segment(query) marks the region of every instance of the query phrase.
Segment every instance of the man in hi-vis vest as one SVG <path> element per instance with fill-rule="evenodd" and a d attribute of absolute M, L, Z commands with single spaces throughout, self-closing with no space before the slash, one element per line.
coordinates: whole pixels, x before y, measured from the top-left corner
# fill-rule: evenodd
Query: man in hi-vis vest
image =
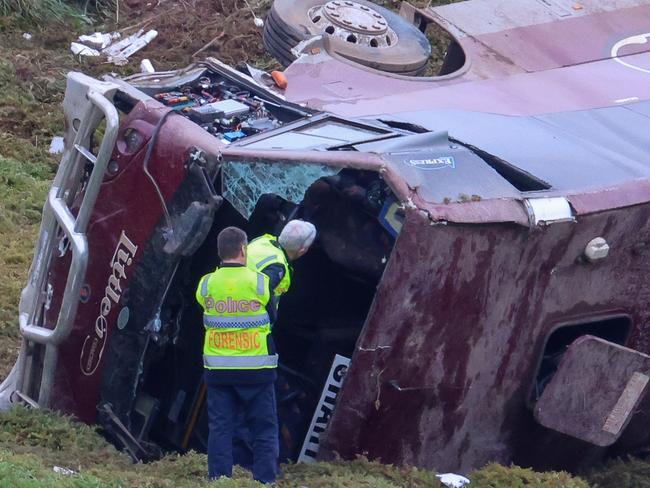
<path fill-rule="evenodd" d="M 253 478 L 264 483 L 271 483 L 276 479 L 278 452 L 278 430 L 274 384 L 278 359 L 270 332 L 271 322 L 268 309 L 271 295 L 269 277 L 246 267 L 247 236 L 240 228 L 228 227 L 220 232 L 217 239 L 218 253 L 222 263 L 220 267 L 200 280 L 196 293 L 197 300 L 204 310 L 203 320 L 205 331 L 203 358 L 205 383 L 207 388 L 209 423 L 208 468 L 210 478 L 232 475 L 233 455 L 232 446 L 234 429 L 238 412 L 242 412 L 253 442 Z"/>
<path fill-rule="evenodd" d="M 290 263 L 304 255 L 309 249 L 316 237 L 316 229 L 314 225 L 302 220 L 291 220 L 285 225 L 278 238 L 270 234 L 265 234 L 252 240 L 247 246 L 247 266 L 252 270 L 260 272 L 268 276 L 272 293 L 268 307 L 272 323 L 276 319 L 278 303 L 281 295 L 289 290 L 291 284 L 292 270 Z M 234 462 L 249 470 L 253 463 L 253 451 L 251 435 L 244 418 L 241 414 L 237 419 L 233 442 Z"/>
<path fill-rule="evenodd" d="M 276 307 L 279 296 L 288 291 L 291 284 L 292 269 L 290 263 L 301 257 L 308 251 L 316 236 L 316 229 L 314 225 L 302 220 L 291 220 L 285 226 L 277 238 L 270 234 L 265 234 L 252 240 L 248 245 L 247 252 L 247 266 L 251 269 L 264 273 L 269 277 L 273 293 L 272 300 Z"/>

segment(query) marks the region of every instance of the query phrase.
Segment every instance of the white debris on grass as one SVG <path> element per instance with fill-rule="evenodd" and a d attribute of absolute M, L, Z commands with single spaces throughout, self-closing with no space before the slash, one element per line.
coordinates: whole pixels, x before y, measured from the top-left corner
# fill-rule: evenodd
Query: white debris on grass
<path fill-rule="evenodd" d="M 103 49 L 103 54 L 110 56 L 115 55 L 127 47 L 134 42 L 138 38 L 143 35 L 144 31 L 145 30 L 141 29 L 133 34 Z"/>
<path fill-rule="evenodd" d="M 22 34 L 22 37 L 27 40 L 31 40 L 33 37 L 34 36 L 30 33 L 25 32 L 25 33 Z"/>
<path fill-rule="evenodd" d="M 449 488 L 462 488 L 465 486 L 470 484 L 470 480 L 463 476 L 452 473 L 446 473 L 442 474 L 437 474 L 436 476 L 440 481 L 441 483 Z"/>
<path fill-rule="evenodd" d="M 109 62 L 118 65 L 123 65 L 128 63 L 128 58 L 148 44 L 157 37 L 158 33 L 156 30 L 150 30 L 145 33 L 143 29 L 132 35 L 120 40 L 121 34 L 117 32 L 109 33 L 96 32 L 89 35 L 82 35 L 75 41 L 71 42 L 71 50 L 75 55 L 86 56 L 98 56 L 102 55 L 106 56 Z"/>
<path fill-rule="evenodd" d="M 148 32 L 136 38 L 125 47 L 117 52 L 111 52 L 108 56 L 109 63 L 110 62 L 117 65 L 123 65 L 127 63 L 129 57 L 146 46 L 148 44 L 157 37 L 158 33 L 156 30 L 149 30 Z"/>
<path fill-rule="evenodd" d="M 248 1 L 249 0 L 244 0 L 244 1 L 252 16 L 254 20 L 254 23 L 256 27 L 260 28 L 264 27 L 264 20 L 258 17 L 255 12 L 250 5 Z"/>
<path fill-rule="evenodd" d="M 76 474 L 73 470 L 67 468 L 56 466 L 54 466 L 53 469 L 54 472 L 65 476 L 68 476 Z"/>
<path fill-rule="evenodd" d="M 119 32 L 108 33 L 104 33 L 96 32 L 90 35 L 79 35 L 78 42 L 98 50 L 104 49 L 122 36 Z"/>
<path fill-rule="evenodd" d="M 52 154 L 59 154 L 63 152 L 64 148 L 64 138 L 60 136 L 56 136 L 52 138 L 51 143 L 49 149 L 49 153 Z"/>
<path fill-rule="evenodd" d="M 72 42 L 70 47 L 73 54 L 83 56 L 91 56 L 96 57 L 100 55 L 100 52 L 92 48 L 76 42 Z"/>
<path fill-rule="evenodd" d="M 155 69 L 153 65 L 149 59 L 143 59 L 140 64 L 140 69 L 142 73 L 155 73 Z"/>

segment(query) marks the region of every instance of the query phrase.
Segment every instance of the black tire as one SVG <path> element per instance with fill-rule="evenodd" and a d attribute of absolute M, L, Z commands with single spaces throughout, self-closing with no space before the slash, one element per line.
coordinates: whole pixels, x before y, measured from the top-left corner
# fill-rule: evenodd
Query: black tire
<path fill-rule="evenodd" d="M 293 17 L 289 16 L 287 21 L 286 16 L 281 13 L 276 7 L 275 2 L 269 10 L 269 14 L 284 33 L 295 39 L 303 40 L 318 33 L 304 22 L 309 21 L 307 15 L 308 10 L 314 5 L 318 5 L 327 2 L 327 0 L 300 0 L 303 4 L 290 5 L 280 5 L 281 10 L 289 7 L 289 11 L 294 9 L 304 14 L 304 21 L 295 21 Z"/>
<path fill-rule="evenodd" d="M 266 19 L 263 34 L 263 38 L 266 49 L 285 67 L 292 63 L 295 58 L 291 51 L 300 41 L 295 40 L 287 35 L 280 35 L 276 20 L 269 14 Z M 406 70 L 392 71 L 392 73 L 404 76 L 421 76 L 426 69 L 426 61 L 421 67 L 413 70 Z M 289 45 L 288 42 L 296 43 L 293 45 Z"/>
<path fill-rule="evenodd" d="M 431 49 L 428 39 L 413 25 L 398 15 L 386 9 L 366 0 L 353 0 L 358 3 L 369 7 L 384 16 L 388 24 L 397 35 L 398 41 L 392 46 L 385 48 L 374 48 L 351 43 L 335 37 L 329 38 L 332 51 L 354 62 L 376 69 L 405 75 L 423 71 L 431 53 Z M 321 34 L 308 17 L 309 8 L 323 4 L 325 0 L 304 0 L 298 3 L 293 0 L 275 0 L 274 6 L 270 9 L 267 21 L 273 25 L 264 33 L 273 39 L 273 43 L 277 48 L 298 39 L 303 40 L 312 35 Z M 294 59 L 289 50 L 285 50 L 284 57 Z"/>
<path fill-rule="evenodd" d="M 269 33 L 270 29 L 264 28 L 263 35 L 263 43 L 267 51 L 278 61 L 285 67 L 289 66 L 295 59 L 284 49 L 278 44 L 276 39 L 274 35 Z"/>
<path fill-rule="evenodd" d="M 294 61 L 295 57 L 291 51 L 294 47 L 302 41 L 292 36 L 296 34 L 288 34 L 284 31 L 284 27 L 276 21 L 272 14 L 272 8 L 266 18 L 263 33 L 263 39 L 265 46 L 272 55 L 286 67 Z"/>
<path fill-rule="evenodd" d="M 271 8 L 268 13 L 267 20 L 271 22 L 276 29 L 277 32 L 282 34 L 287 37 L 289 41 L 298 43 L 308 37 L 308 34 L 299 32 L 283 22 L 273 8 Z"/>
<path fill-rule="evenodd" d="M 295 57 L 291 52 L 292 49 L 302 41 L 296 40 L 284 34 L 280 27 L 276 25 L 273 21 L 267 18 L 267 22 L 265 24 L 263 35 L 271 37 L 274 44 L 280 48 L 285 55 L 285 57 L 293 60 Z"/>
<path fill-rule="evenodd" d="M 265 40 L 263 43 L 266 50 L 272 56 L 281 64 L 283 68 L 287 67 L 293 62 L 285 58 L 284 54 L 276 49 L 271 45 L 270 45 L 268 40 Z"/>

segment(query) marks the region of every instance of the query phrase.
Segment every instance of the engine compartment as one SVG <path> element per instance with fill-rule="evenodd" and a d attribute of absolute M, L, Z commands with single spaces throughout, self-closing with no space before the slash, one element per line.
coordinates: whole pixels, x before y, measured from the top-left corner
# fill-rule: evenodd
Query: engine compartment
<path fill-rule="evenodd" d="M 185 116 L 219 139 L 224 143 L 228 144 L 244 137 L 280 127 L 283 122 L 268 110 L 263 100 L 254 94 L 224 80 L 219 80 L 209 76 L 203 76 L 193 85 L 181 87 L 180 91 L 163 92 L 155 94 L 154 98 L 175 111 Z"/>
<path fill-rule="evenodd" d="M 150 78 L 137 75 L 125 79 L 130 85 L 190 120 L 214 136 L 223 144 L 229 144 L 244 138 L 278 128 L 311 114 L 310 110 L 288 103 L 260 85 L 245 73 L 210 65 L 198 70 L 190 71 L 189 75 L 185 75 L 181 72 Z"/>

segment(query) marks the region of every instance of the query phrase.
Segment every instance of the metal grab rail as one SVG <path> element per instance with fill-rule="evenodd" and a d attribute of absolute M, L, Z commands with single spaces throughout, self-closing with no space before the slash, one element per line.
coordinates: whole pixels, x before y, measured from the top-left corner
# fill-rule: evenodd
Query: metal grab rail
<path fill-rule="evenodd" d="M 88 260 L 86 229 L 100 189 L 117 136 L 119 121 L 117 110 L 104 94 L 90 89 L 86 95 L 90 103 L 84 115 L 71 150 L 75 151 L 62 161 L 45 205 L 36 256 L 30 274 L 30 281 L 21 296 L 19 321 L 23 342 L 18 364 L 17 390 L 22 390 L 25 378 L 28 347 L 29 340 L 46 346 L 38 403 L 42 408 L 49 405 L 58 355 L 58 347 L 69 335 L 74 324 L 81 288 L 85 277 Z M 72 257 L 56 326 L 52 329 L 30 323 L 36 318 L 48 265 L 51 255 L 57 227 L 61 228 L 70 243 Z M 97 108 L 101 111 L 106 122 L 106 128 L 76 219 L 70 210 L 66 201 L 70 188 L 65 187 L 75 180 L 73 172 L 84 167 L 78 162 L 85 153 L 76 150 L 75 146 L 83 147 L 82 143 L 97 126 L 90 126 L 97 113 Z"/>

